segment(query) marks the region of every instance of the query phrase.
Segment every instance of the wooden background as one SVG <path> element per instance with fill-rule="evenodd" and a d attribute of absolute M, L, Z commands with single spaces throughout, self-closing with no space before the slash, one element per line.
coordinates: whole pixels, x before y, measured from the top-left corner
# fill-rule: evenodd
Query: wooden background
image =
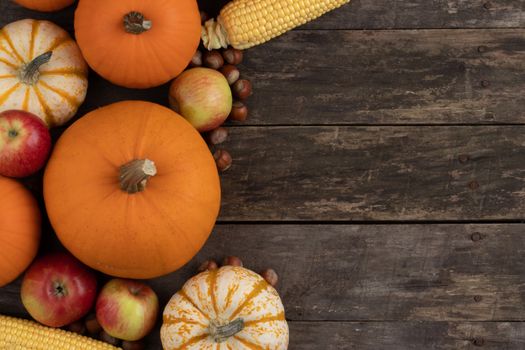
<path fill-rule="evenodd" d="M 290 349 L 418 350 L 423 349 L 525 349 L 525 112 L 525 0 L 354 0 L 351 4 L 264 45 L 246 51 L 241 73 L 254 82 L 255 94 L 250 100 L 251 116 L 245 124 L 230 124 L 231 139 L 223 146 L 233 154 L 234 166 L 222 176 L 224 198 L 219 222 L 205 248 L 187 266 L 174 274 L 150 281 L 164 304 L 205 259 L 238 254 L 252 270 L 274 267 L 282 277 L 278 289 L 283 298 L 291 330 Z M 141 91 L 114 87 L 92 72 L 88 97 L 79 114 L 118 100 L 143 99 L 167 105 L 167 86 Z M 0 25 L 27 17 L 49 19 L 72 32 L 73 8 L 49 15 L 24 10 L 7 0 L 0 0 Z M 0 313 L 28 317 L 19 301 L 19 281 L 0 290 Z M 59 247 L 48 224 L 45 229 L 44 251 Z M 39 196 L 40 177 L 26 180 L 29 187 Z M 149 339 L 148 349 L 162 349 L 156 332 Z M 205 8 L 213 1 L 200 1 Z"/>

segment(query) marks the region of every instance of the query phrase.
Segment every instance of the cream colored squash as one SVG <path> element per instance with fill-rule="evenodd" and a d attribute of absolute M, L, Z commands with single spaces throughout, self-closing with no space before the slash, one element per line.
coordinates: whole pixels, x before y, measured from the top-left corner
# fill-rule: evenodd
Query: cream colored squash
<path fill-rule="evenodd" d="M 178 293 L 173 296 L 165 308 L 163 316 L 163 324 L 161 330 L 161 338 L 164 350 L 182 349 L 187 350 L 251 350 L 255 349 L 274 350 L 284 350 L 288 348 L 289 332 L 282 303 L 278 294 L 260 275 L 241 267 L 226 266 L 216 270 L 203 272 L 189 280 Z"/>
<path fill-rule="evenodd" d="M 72 118 L 85 98 L 88 84 L 87 80 L 88 68 L 75 41 L 71 39 L 68 33 L 51 22 L 26 19 L 8 24 L 0 30 L 0 112 L 11 109 L 22 109 L 37 115 L 47 123 L 49 127 L 62 125 Z"/>

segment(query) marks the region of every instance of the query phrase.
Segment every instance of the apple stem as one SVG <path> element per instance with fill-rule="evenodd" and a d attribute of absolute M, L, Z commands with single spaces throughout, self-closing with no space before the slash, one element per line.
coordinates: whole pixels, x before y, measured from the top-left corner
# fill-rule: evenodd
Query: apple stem
<path fill-rule="evenodd" d="M 35 58 L 30 62 L 22 67 L 19 74 L 21 81 L 26 84 L 31 85 L 35 84 L 38 80 L 39 73 L 39 69 L 43 64 L 48 63 L 51 59 L 53 53 L 50 51 L 40 55 Z"/>
<path fill-rule="evenodd" d="M 238 333 L 244 329 L 244 321 L 242 318 L 238 318 L 230 323 L 223 326 L 218 326 L 213 323 L 212 322 L 209 328 L 210 335 L 211 335 L 215 342 L 219 343 L 224 341 Z"/>
<path fill-rule="evenodd" d="M 142 160 L 134 160 L 120 167 L 120 189 L 130 194 L 144 191 L 146 187 L 148 179 L 152 176 L 154 176 L 158 173 L 154 162 L 148 159 L 144 159 Z"/>
<path fill-rule="evenodd" d="M 152 21 L 146 19 L 144 15 L 140 12 L 132 11 L 125 15 L 123 20 L 124 24 L 125 31 L 131 34 L 137 35 L 146 32 L 152 28 Z"/>

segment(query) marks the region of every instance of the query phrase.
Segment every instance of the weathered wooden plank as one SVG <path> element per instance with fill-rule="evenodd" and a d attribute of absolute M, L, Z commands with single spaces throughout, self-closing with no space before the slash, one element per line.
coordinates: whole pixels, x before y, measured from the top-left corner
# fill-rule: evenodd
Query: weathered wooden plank
<path fill-rule="evenodd" d="M 522 93 L 525 89 L 525 29 L 511 30 L 448 30 L 362 31 L 296 31 L 248 51 L 241 72 L 254 83 L 254 94 L 250 101 L 251 113 L 248 123 L 260 125 L 271 124 L 297 125 L 316 124 L 459 124 L 525 123 L 525 113 L 522 107 L 525 103 L 525 98 Z"/>
<path fill-rule="evenodd" d="M 495 1 L 485 0 L 404 0 L 400 1 L 380 0 L 352 0 L 350 4 L 344 6 L 305 26 L 304 28 L 315 29 L 375 29 L 398 28 L 408 28 L 412 29 L 423 28 L 500 28 L 521 27 L 525 26 L 525 19 L 522 15 L 525 8 L 525 0 L 499 0 Z"/>
<path fill-rule="evenodd" d="M 232 169 L 222 175 L 223 203 L 220 217 L 221 221 L 275 221 L 284 220 L 325 221 L 469 220 L 521 220 L 525 211 L 525 167 L 525 126 L 458 127 L 262 127 L 230 128 L 230 140 L 223 147 L 229 150 L 234 159 Z"/>
<path fill-rule="evenodd" d="M 525 348 L 525 325 L 521 323 L 450 323 L 440 322 L 422 323 L 418 322 L 396 323 L 380 323 L 376 322 L 358 323 L 310 323 L 294 322 L 290 324 L 291 334 L 291 341 L 289 350 L 378 350 L 420 350 L 424 349 L 445 350 L 471 350 L 476 348 L 498 350 L 517 350 Z"/>
<path fill-rule="evenodd" d="M 279 290 L 283 298 L 288 320 L 385 320 L 494 321 L 523 320 L 525 315 L 525 263 L 522 258 L 525 253 L 524 225 L 380 225 L 374 226 L 352 225 L 250 225 L 242 226 L 217 226 L 210 242 L 203 251 L 204 255 L 221 257 L 221 253 L 243 256 L 247 266 L 260 270 L 272 265 L 281 275 Z M 160 290 L 164 290 L 165 280 L 154 283 Z"/>
<path fill-rule="evenodd" d="M 522 321 L 525 316 L 525 237 L 523 224 L 489 225 L 457 225 L 218 225 L 202 251 L 187 266 L 175 273 L 149 281 L 158 294 L 162 306 L 193 275 L 201 262 L 212 257 L 221 261 L 225 255 L 239 255 L 248 267 L 256 271 L 272 266 L 280 275 L 279 291 L 285 304 L 287 318 L 294 321 L 408 321 Z M 0 290 L 0 312 L 22 316 L 26 315 L 18 297 L 20 280 Z"/>
<path fill-rule="evenodd" d="M 251 50 L 246 55 L 246 61 L 241 69 L 244 75 L 253 81 L 255 93 L 248 102 L 251 112 L 250 119 L 244 125 L 373 124 L 470 124 L 525 123 L 525 96 L 520 92 L 525 90 L 525 30 L 509 30 L 391 31 L 369 32 L 339 31 L 298 31 Z M 79 116 L 103 105 L 126 99 L 141 99 L 167 105 L 168 85 L 146 90 L 127 89 L 114 86 L 92 72 L 87 99 L 79 111 Z"/>
<path fill-rule="evenodd" d="M 423 28 L 513 28 L 525 26 L 525 20 L 522 15 L 525 10 L 525 2 L 521 0 L 499 0 L 495 1 L 483 0 L 435 0 L 431 1 L 423 0 L 405 0 L 392 2 L 388 0 L 352 0 L 350 4 L 344 6 L 302 27 L 301 29 L 401 29 L 408 28 L 412 29 Z M 73 28 L 72 23 L 74 6 L 62 11 L 50 14 L 45 14 L 26 10 L 8 0 L 2 0 L 0 4 L 0 26 L 10 21 L 29 17 L 47 19 L 57 22 L 69 29 Z M 200 7 L 215 15 L 221 7 L 229 0 L 221 0 L 213 1 L 199 0 Z"/>
<path fill-rule="evenodd" d="M 290 343 L 289 350 L 418 350 L 426 349 L 441 350 L 470 350 L 479 348 L 485 350 L 522 350 L 525 346 L 525 324 L 521 322 L 447 322 L 366 322 L 362 323 L 354 322 L 290 322 Z M 148 338 L 148 350 L 162 350 L 159 336 L 153 335 Z"/>

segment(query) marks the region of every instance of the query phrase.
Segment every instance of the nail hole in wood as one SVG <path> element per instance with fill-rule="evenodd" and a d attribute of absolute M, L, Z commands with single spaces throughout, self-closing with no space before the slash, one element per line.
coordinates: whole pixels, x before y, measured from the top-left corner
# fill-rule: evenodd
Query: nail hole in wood
<path fill-rule="evenodd" d="M 483 88 L 486 88 L 490 86 L 491 85 L 489 81 L 485 80 L 482 80 L 480 84 Z"/>
<path fill-rule="evenodd" d="M 485 115 L 485 119 L 490 120 L 494 120 L 495 118 L 495 114 L 491 112 L 487 112 Z"/>
<path fill-rule="evenodd" d="M 488 10 L 492 8 L 492 4 L 491 2 L 488 2 L 484 3 L 483 7 L 487 10 Z"/>
<path fill-rule="evenodd" d="M 458 156 L 458 159 L 461 164 L 464 164 L 470 160 L 470 156 L 467 154 L 462 154 Z"/>
<path fill-rule="evenodd" d="M 474 180 L 470 182 L 469 182 L 468 186 L 471 190 L 475 190 L 479 188 L 480 187 L 479 183 L 475 180 Z"/>
<path fill-rule="evenodd" d="M 483 53 L 487 51 L 487 46 L 481 45 L 483 46 L 479 46 L 477 50 L 479 53 Z"/>
<path fill-rule="evenodd" d="M 475 338 L 472 340 L 472 344 L 475 346 L 482 346 L 486 343 L 485 342 L 483 338 Z"/>
<path fill-rule="evenodd" d="M 479 232 L 475 232 L 471 234 L 471 239 L 473 242 L 477 242 L 481 240 L 482 240 L 483 237 L 482 236 Z"/>

